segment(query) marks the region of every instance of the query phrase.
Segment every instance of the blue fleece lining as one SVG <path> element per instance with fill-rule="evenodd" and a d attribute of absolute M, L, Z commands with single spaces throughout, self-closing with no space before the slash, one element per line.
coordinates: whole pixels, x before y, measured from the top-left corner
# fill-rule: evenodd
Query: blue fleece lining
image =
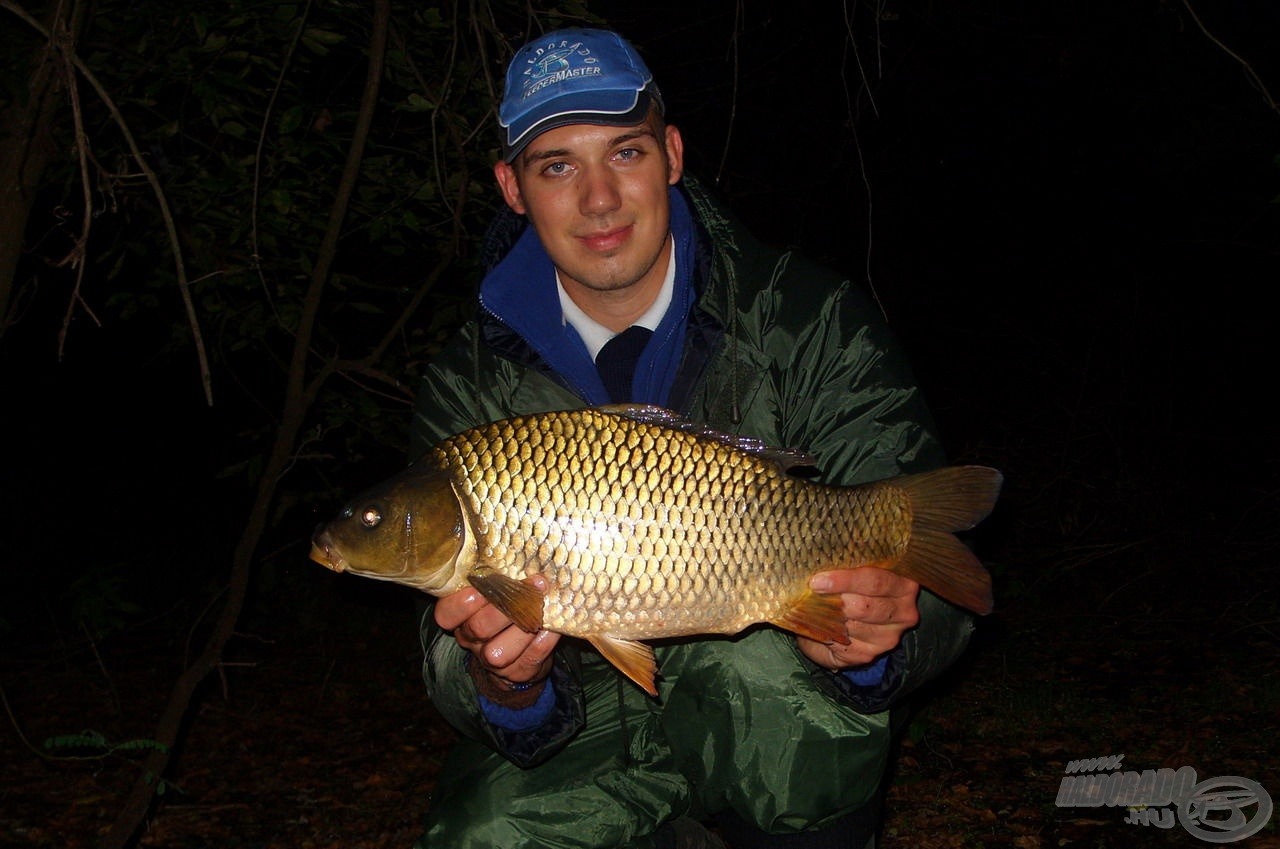
<path fill-rule="evenodd" d="M 551 715 L 556 705 L 555 690 L 550 680 L 543 683 L 543 689 L 537 700 L 524 709 L 514 709 L 501 706 L 481 694 L 479 698 L 481 708 L 485 717 L 491 724 L 513 732 L 529 731 L 542 725 Z"/>
<path fill-rule="evenodd" d="M 842 674 L 852 683 L 858 686 L 867 687 L 878 685 L 883 681 L 887 668 L 889 655 L 886 653 L 870 664 L 854 669 L 843 670 Z"/>

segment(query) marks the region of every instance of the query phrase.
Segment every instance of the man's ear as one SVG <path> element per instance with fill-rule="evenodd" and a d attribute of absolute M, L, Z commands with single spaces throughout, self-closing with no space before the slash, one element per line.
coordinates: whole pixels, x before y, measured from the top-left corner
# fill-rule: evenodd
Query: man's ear
<path fill-rule="evenodd" d="M 519 214 L 525 214 L 526 210 L 514 169 L 511 165 L 504 161 L 498 161 L 494 166 L 494 174 L 505 201 L 512 210 Z"/>
<path fill-rule="evenodd" d="M 668 180 L 669 185 L 674 185 L 679 182 L 683 174 L 683 142 L 680 132 L 675 126 L 667 125 L 665 129 L 665 144 L 669 169 Z"/>

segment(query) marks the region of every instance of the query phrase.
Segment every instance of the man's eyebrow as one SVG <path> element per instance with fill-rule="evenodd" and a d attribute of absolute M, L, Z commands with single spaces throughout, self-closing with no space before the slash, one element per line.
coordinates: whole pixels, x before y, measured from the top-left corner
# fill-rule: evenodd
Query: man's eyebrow
<path fill-rule="evenodd" d="M 573 151 L 568 148 L 556 148 L 540 150 L 529 150 L 527 147 L 523 155 L 524 162 L 531 165 L 542 161 L 564 157 L 573 155 Z M 645 126 L 633 128 L 610 139 L 607 145 L 611 148 L 636 139 L 647 137 L 657 141 L 657 137 L 652 128 Z"/>
<path fill-rule="evenodd" d="M 618 145 L 639 138 L 646 137 L 653 138 L 656 142 L 657 138 L 651 127 L 644 125 L 632 129 L 610 140 L 610 148 Z"/>
<path fill-rule="evenodd" d="M 531 164 L 535 162 L 550 159 L 558 158 L 570 155 L 570 150 L 565 148 L 558 148 L 533 151 L 526 150 L 523 155 L 525 162 Z"/>

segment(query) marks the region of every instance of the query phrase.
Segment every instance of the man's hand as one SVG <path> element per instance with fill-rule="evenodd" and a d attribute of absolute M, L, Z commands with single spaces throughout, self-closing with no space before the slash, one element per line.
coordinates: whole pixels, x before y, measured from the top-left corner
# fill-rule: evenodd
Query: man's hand
<path fill-rule="evenodd" d="M 473 655 L 471 669 L 479 690 L 488 698 L 511 707 L 520 707 L 535 700 L 540 688 L 524 688 L 523 685 L 540 683 L 549 676 L 553 662 L 553 651 L 560 638 L 559 634 L 547 631 L 530 634 L 517 626 L 474 588 L 467 587 L 439 600 L 435 606 L 434 618 L 440 627 L 451 632 L 459 645 Z M 546 592 L 546 579 L 539 574 L 525 580 L 541 591 Z"/>
<path fill-rule="evenodd" d="M 817 592 L 841 594 L 846 628 L 851 641 L 847 646 L 836 643 L 824 643 L 797 636 L 798 646 L 805 656 L 822 667 L 838 670 L 870 663 L 899 644 L 903 635 L 919 622 L 917 603 L 919 583 L 878 567 L 862 567 L 854 569 L 828 571 L 814 576 L 809 586 Z"/>

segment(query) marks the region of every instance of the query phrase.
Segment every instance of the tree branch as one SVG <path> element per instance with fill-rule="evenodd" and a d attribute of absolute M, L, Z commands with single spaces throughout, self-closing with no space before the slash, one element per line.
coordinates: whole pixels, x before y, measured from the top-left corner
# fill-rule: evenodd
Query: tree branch
<path fill-rule="evenodd" d="M 279 322 L 280 317 L 270 288 L 262 272 L 258 222 L 262 169 L 262 157 L 274 107 L 298 44 L 305 30 L 311 9 L 311 0 L 307 0 L 298 20 L 298 25 L 280 68 L 278 75 L 262 119 L 254 160 L 250 215 L 251 262 L 269 306 Z"/>
<path fill-rule="evenodd" d="M 1183 0 L 1183 4 L 1194 22 L 1204 35 L 1243 67 L 1247 77 L 1261 93 L 1271 110 L 1280 113 L 1280 108 L 1259 76 L 1249 63 L 1211 33 L 1202 22 L 1190 4 L 1189 0 Z"/>
<path fill-rule="evenodd" d="M 66 26 L 59 21 L 51 46 L 61 55 L 65 82 L 73 117 L 75 148 L 80 171 L 83 209 L 81 233 L 71 251 L 61 264 L 68 264 L 76 270 L 76 277 L 58 338 L 58 358 L 62 358 L 68 333 L 77 302 L 82 301 L 81 289 L 87 264 L 86 258 L 93 217 L 91 185 L 88 162 L 88 137 L 84 127 L 80 96 L 73 65 L 70 58 L 74 51 L 74 36 Z"/>

